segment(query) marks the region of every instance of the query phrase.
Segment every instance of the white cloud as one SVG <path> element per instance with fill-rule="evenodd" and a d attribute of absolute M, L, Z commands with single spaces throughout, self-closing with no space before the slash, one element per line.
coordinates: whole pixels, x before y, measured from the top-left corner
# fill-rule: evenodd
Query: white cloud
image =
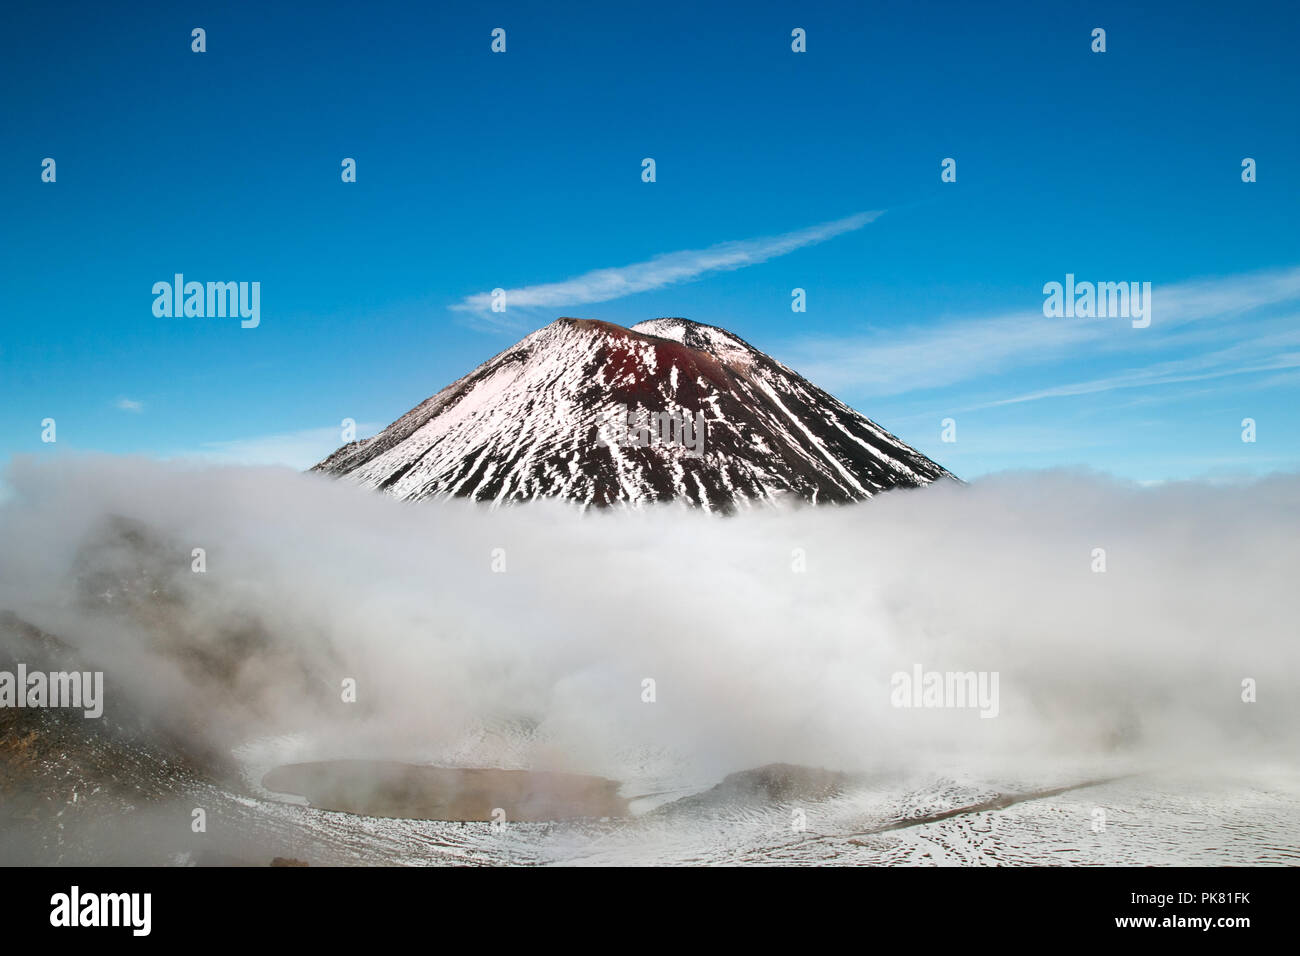
<path fill-rule="evenodd" d="M 724 519 L 670 507 L 579 515 L 552 502 L 492 511 L 466 502 L 399 502 L 324 478 L 262 469 L 192 467 L 104 456 L 54 464 L 27 457 L 11 466 L 15 496 L 0 511 L 0 607 L 60 636 L 119 688 L 114 707 L 153 704 L 160 720 L 227 754 L 244 741 L 302 733 L 325 759 L 360 754 L 497 767 L 503 755 L 526 767 L 596 773 L 618 780 L 662 773 L 716 782 L 726 772 L 777 761 L 864 771 L 881 765 L 1019 766 L 1031 777 L 1058 760 L 1100 761 L 1117 743 L 1146 766 L 1240 751 L 1293 753 L 1300 730 L 1300 645 L 1294 639 L 1293 582 L 1300 570 L 1293 530 L 1300 515 L 1300 476 L 1278 476 L 1233 488 L 1182 481 L 1144 490 L 1101 476 L 1058 472 L 1011 474 L 899 493 L 840 508 L 761 509 Z M 1000 717 L 984 721 L 967 711 L 913 711 L 891 707 L 890 676 L 917 663 L 941 671 L 997 671 L 1002 676 Z M 148 571 L 169 600 L 82 601 L 87 567 L 134 582 Z M 1268 710 L 1257 716 L 1238 696 L 1242 676 L 1269 676 Z M 338 706 L 339 675 L 356 676 L 368 710 L 357 716 Z M 192 574 L 187 555 L 201 542 L 214 573 Z M 656 678 L 660 702 L 649 708 L 639 695 L 644 677 Z M 796 544 L 808 554 L 808 574 L 791 574 L 790 554 Z M 481 727 L 528 727 L 506 745 Z M 1094 547 L 1108 549 L 1110 572 L 1093 574 Z M 508 551 L 508 573 L 492 573 L 489 551 Z"/>
<path fill-rule="evenodd" d="M 133 412 L 138 412 L 143 411 L 144 403 L 124 397 L 119 397 L 115 403 L 115 407 L 121 410 Z"/>
<path fill-rule="evenodd" d="M 858 214 L 779 235 L 720 243 L 704 249 L 666 253 L 643 262 L 591 271 L 563 281 L 506 289 L 506 308 L 558 308 L 607 301 L 688 281 L 710 272 L 731 271 L 759 263 L 861 228 L 881 215 L 881 210 Z M 489 291 L 472 295 L 452 306 L 452 310 L 491 315 L 492 296 Z"/>
<path fill-rule="evenodd" d="M 865 395 L 887 395 L 948 386 L 1060 360 L 1112 354 L 1148 353 L 1239 339 L 1245 334 L 1241 318 L 1250 311 L 1300 299 L 1300 267 L 1284 270 L 1157 286 L 1153 290 L 1153 316 L 1151 328 L 1135 329 L 1124 319 L 1048 319 L 1038 310 L 945 321 L 935 325 L 880 330 L 863 336 L 791 342 L 788 362 L 813 381 L 829 389 L 851 389 Z M 1295 325 L 1293 315 L 1248 320 L 1260 348 L 1268 346 L 1270 333 L 1283 334 Z M 1246 348 L 1224 352 L 1242 360 L 1234 367 L 1240 371 L 1291 366 L 1261 359 L 1261 351 Z M 1167 380 L 1156 365 L 1148 376 L 1154 385 Z M 1236 374 L 1223 368 L 1217 374 Z"/>
<path fill-rule="evenodd" d="M 1285 370 L 1300 367 L 1300 352 L 1281 353 L 1270 357 L 1261 356 L 1257 364 L 1223 364 L 1218 360 L 1230 356 L 1236 356 L 1239 350 L 1233 349 L 1184 361 L 1160 363 L 1149 368 L 1134 370 L 1117 375 L 1067 384 L 973 406 L 966 410 L 1029 402 L 1046 398 L 1082 395 L 1121 389 L 1200 381 L 1257 372 Z"/>

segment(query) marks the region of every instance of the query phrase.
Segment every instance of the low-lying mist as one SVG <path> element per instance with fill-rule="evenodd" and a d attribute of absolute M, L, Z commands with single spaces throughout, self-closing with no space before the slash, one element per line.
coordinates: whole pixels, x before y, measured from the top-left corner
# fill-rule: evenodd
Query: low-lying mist
<path fill-rule="evenodd" d="M 624 780 L 674 765 L 701 779 L 777 761 L 855 771 L 895 767 L 1035 769 L 1120 755 L 1152 763 L 1293 755 L 1300 727 L 1297 583 L 1300 579 L 1300 477 L 1286 474 L 1235 486 L 1183 483 L 1144 488 L 1086 472 L 1019 473 L 896 493 L 845 508 L 765 507 L 724 519 L 675 507 L 579 514 L 571 505 L 543 502 L 494 510 L 462 501 L 406 504 L 332 480 L 275 469 L 202 467 L 105 457 L 11 466 L 12 497 L 0 507 L 0 608 L 74 645 L 85 666 L 107 673 L 106 717 L 130 710 L 217 753 L 291 734 L 304 758 L 363 757 L 593 773 Z M 892 706 L 890 677 L 918 665 L 926 671 L 998 673 L 997 717 L 969 708 L 921 709 Z M 1246 679 L 1257 682 L 1257 702 L 1242 701 Z M 356 703 L 343 700 L 348 679 L 355 681 Z"/>

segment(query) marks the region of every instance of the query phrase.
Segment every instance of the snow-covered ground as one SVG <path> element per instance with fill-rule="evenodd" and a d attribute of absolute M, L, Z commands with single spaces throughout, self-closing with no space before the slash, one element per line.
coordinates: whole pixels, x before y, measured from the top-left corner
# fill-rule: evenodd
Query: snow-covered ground
<path fill-rule="evenodd" d="M 549 824 L 452 823 L 367 817 L 211 792 L 207 802 L 223 806 L 223 827 L 237 826 L 243 851 L 266 855 L 273 846 L 314 864 L 498 865 L 871 865 L 876 866 L 995 865 L 1300 865 L 1300 771 L 1285 766 L 1215 773 L 1179 769 L 1143 774 L 1013 804 L 890 829 L 884 827 L 990 801 L 995 795 L 1037 790 L 1042 781 L 1019 785 L 1007 780 L 939 779 L 926 783 L 898 778 L 873 780 L 829 799 L 780 801 L 711 799 L 666 804 L 628 819 Z M 807 827 L 795 829 L 800 810 Z"/>

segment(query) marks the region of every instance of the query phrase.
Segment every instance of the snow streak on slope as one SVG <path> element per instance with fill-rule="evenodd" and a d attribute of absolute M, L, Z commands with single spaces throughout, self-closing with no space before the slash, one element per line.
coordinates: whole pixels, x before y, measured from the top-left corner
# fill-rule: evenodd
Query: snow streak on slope
<path fill-rule="evenodd" d="M 786 367 L 726 331 L 678 318 L 655 319 L 627 329 L 600 321 L 563 318 L 530 335 L 421 404 L 374 437 L 344 446 L 314 468 L 408 500 L 461 497 L 494 503 L 556 497 L 599 506 L 680 500 L 722 512 L 789 495 L 816 503 L 859 501 L 891 488 L 922 486 L 950 473 Z M 598 441 L 599 425 L 622 408 L 644 415 L 667 413 L 685 418 L 704 413 L 704 454 L 695 456 L 680 444 L 604 445 Z"/>

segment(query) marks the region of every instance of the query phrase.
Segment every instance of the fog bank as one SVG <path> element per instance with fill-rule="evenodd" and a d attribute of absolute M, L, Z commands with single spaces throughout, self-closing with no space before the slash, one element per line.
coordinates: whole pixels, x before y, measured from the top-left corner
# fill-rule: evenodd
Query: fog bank
<path fill-rule="evenodd" d="M 191 466 L 107 456 L 47 463 L 19 460 L 9 470 L 13 496 L 0 506 L 0 608 L 61 637 L 110 678 L 106 712 L 127 707 L 225 753 L 254 739 L 291 734 L 312 757 L 373 757 L 595 773 L 625 780 L 675 767 L 707 777 L 775 761 L 857 770 L 902 766 L 1024 768 L 1118 755 L 1149 762 L 1265 758 L 1294 752 L 1300 725 L 1300 677 L 1295 588 L 1300 576 L 1300 477 L 1288 474 L 1237 486 L 1183 483 L 1147 488 L 1083 472 L 1019 473 L 889 495 L 841 508 L 764 508 L 725 519 L 672 507 L 581 515 L 568 505 L 545 502 L 493 511 L 461 501 L 406 504 L 319 477 L 275 469 Z M 925 670 L 998 673 L 997 717 L 968 708 L 901 708 L 891 704 L 891 675 Z M 1242 702 L 1243 679 L 1258 682 L 1258 702 Z M 347 679 L 356 681 L 356 703 L 342 700 Z M 203 548 L 206 571 L 193 571 L 195 548 Z"/>

